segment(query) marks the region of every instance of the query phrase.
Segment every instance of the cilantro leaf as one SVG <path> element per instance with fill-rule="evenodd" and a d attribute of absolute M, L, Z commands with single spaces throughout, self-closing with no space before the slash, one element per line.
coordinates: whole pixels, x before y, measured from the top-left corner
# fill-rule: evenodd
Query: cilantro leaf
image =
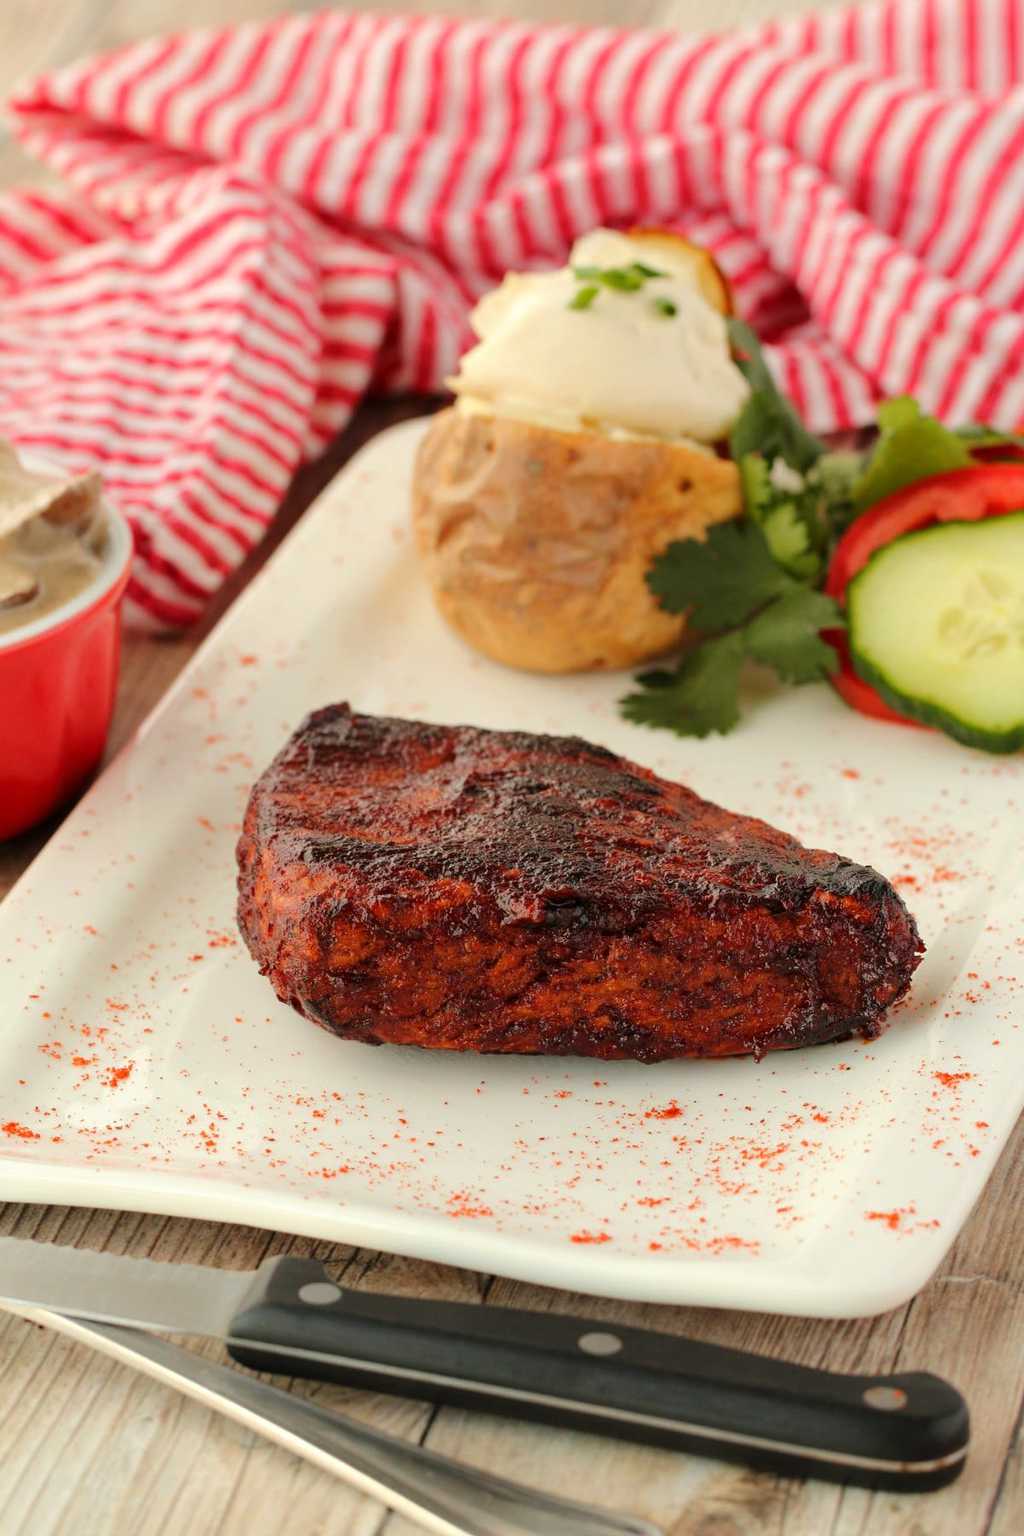
<path fill-rule="evenodd" d="M 768 465 L 759 454 L 747 454 L 738 465 L 747 515 L 762 529 L 772 558 L 791 575 L 801 580 L 813 580 L 821 573 L 821 559 L 812 544 L 812 518 L 814 522 L 814 534 L 818 532 L 817 519 L 816 494 L 786 492 L 775 485 Z"/>
<path fill-rule="evenodd" d="M 757 337 L 749 326 L 734 318 L 728 322 L 729 333 L 736 361 L 751 387 L 751 394 L 733 428 L 730 438 L 731 456 L 738 461 L 747 453 L 758 452 L 770 463 L 779 458 L 796 470 L 806 472 L 824 452 L 824 445 L 806 429 L 793 405 L 778 389 L 764 359 Z"/>
<path fill-rule="evenodd" d="M 821 560 L 811 547 L 807 523 L 795 502 L 782 500 L 768 512 L 761 525 L 773 559 L 789 574 L 802 581 L 815 579 L 821 571 Z"/>
<path fill-rule="evenodd" d="M 624 717 L 636 724 L 671 730 L 681 736 L 706 736 L 713 731 L 725 734 L 739 722 L 738 687 L 744 653 L 743 638 L 740 633 L 730 633 L 704 642 L 686 656 L 675 673 L 666 673 L 646 674 L 644 680 L 648 685 L 644 691 L 629 694 L 620 702 Z"/>
<path fill-rule="evenodd" d="M 769 462 L 777 458 L 803 473 L 815 463 L 822 450 L 801 425 L 792 409 L 781 396 L 770 395 L 765 391 L 755 391 L 748 398 L 730 434 L 730 451 L 735 460 L 751 452 L 761 452 Z"/>
<path fill-rule="evenodd" d="M 858 514 L 853 495 L 853 486 L 865 467 L 866 455 L 862 452 L 851 450 L 838 450 L 825 453 L 815 465 L 814 473 L 823 501 L 827 530 L 830 540 L 835 541 Z"/>
<path fill-rule="evenodd" d="M 837 603 L 808 587 L 800 587 L 774 601 L 748 623 L 743 632 L 745 647 L 750 656 L 773 668 L 782 681 L 799 684 L 815 681 L 835 671 L 838 664 L 836 651 L 819 637 L 821 629 L 842 627 L 843 623 Z"/>
<path fill-rule="evenodd" d="M 775 598 L 742 627 L 703 641 L 686 655 L 675 672 L 660 668 L 637 676 L 641 690 L 621 699 L 622 715 L 632 723 L 670 730 L 681 736 L 705 736 L 714 731 L 726 734 L 740 719 L 738 696 L 742 664 L 748 655 L 772 668 L 782 681 L 800 685 L 822 679 L 837 668 L 836 651 L 819 637 L 821 627 L 840 627 L 843 622 L 835 602 L 807 586 L 793 585 L 791 590 Z"/>
<path fill-rule="evenodd" d="M 647 584 L 663 609 L 671 613 L 689 613 L 692 624 L 700 630 L 715 631 L 742 623 L 773 598 L 791 589 L 795 583 L 773 559 L 765 536 L 755 522 L 724 522 L 711 527 L 704 542 L 691 539 L 671 542 L 657 558 L 646 576 Z"/>
<path fill-rule="evenodd" d="M 773 488 L 768 464 L 760 453 L 748 453 L 737 461 L 746 513 L 759 523 L 773 499 Z"/>
<path fill-rule="evenodd" d="M 768 367 L 756 332 L 744 321 L 732 316 L 727 321 L 728 334 L 737 365 L 747 380 L 752 392 L 779 393 L 773 377 Z"/>
<path fill-rule="evenodd" d="M 656 668 L 636 675 L 635 681 L 645 688 L 654 688 L 671 686 L 675 680 L 676 671 L 663 668 Z"/>
<path fill-rule="evenodd" d="M 929 476 L 968 466 L 972 462 L 967 441 L 960 435 L 946 428 L 934 418 L 923 414 L 917 402 L 908 396 L 882 402 L 878 409 L 879 438 L 863 472 L 853 483 L 852 492 L 855 509 L 859 512 L 907 485 Z"/>
<path fill-rule="evenodd" d="M 1024 433 L 1003 432 L 984 424 L 976 423 L 968 423 L 954 429 L 955 435 L 965 440 L 972 449 L 981 448 L 989 448 L 1005 446 L 1024 449 Z"/>

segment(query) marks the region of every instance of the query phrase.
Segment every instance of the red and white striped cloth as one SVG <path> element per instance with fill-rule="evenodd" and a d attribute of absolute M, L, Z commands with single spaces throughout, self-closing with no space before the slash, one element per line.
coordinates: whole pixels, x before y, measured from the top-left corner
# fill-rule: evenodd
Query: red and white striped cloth
<path fill-rule="evenodd" d="M 771 343 L 770 362 L 818 431 L 868 422 L 877 395 L 911 392 L 946 419 L 1015 424 L 1024 414 L 1024 11 L 1022 0 L 880 0 L 863 7 L 712 37 L 409 17 L 323 14 L 152 41 L 57 71 L 23 88 L 13 100 L 14 128 L 29 149 L 63 177 L 68 189 L 23 191 L 0 198 L 0 432 L 75 469 L 96 465 L 138 534 L 130 617 L 161 628 L 187 624 L 263 531 L 299 462 L 329 442 L 366 391 L 439 390 L 465 342 L 468 306 L 507 269 L 559 264 L 574 236 L 599 223 L 675 225 L 712 249 L 733 284 L 739 309 Z"/>

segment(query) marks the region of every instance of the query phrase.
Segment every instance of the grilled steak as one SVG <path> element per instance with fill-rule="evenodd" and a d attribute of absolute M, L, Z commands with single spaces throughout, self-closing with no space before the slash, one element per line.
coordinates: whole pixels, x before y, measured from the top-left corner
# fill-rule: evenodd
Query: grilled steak
<path fill-rule="evenodd" d="M 610 752 L 580 740 L 361 716 L 340 704 L 313 713 L 252 789 L 238 850 L 240 931 L 280 998 L 326 1029 L 346 1038 L 453 1050 L 564 1054 L 644 1060 L 763 1052 L 879 1030 L 883 1013 L 905 993 L 922 949 L 913 918 L 881 874 L 831 853 L 810 850 L 763 822 L 730 813 Z"/>

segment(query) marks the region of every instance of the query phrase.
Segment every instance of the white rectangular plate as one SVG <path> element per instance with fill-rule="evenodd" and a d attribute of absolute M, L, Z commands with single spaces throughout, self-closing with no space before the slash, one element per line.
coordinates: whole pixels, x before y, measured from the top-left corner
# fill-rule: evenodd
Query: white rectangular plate
<path fill-rule="evenodd" d="M 934 734 L 872 723 L 849 712 L 822 686 L 759 696 L 731 737 L 688 742 L 625 724 L 615 708 L 628 676 L 540 678 L 499 668 L 468 652 L 437 618 L 407 533 L 410 470 L 422 423 L 383 433 L 343 472 L 199 653 L 167 699 L 64 824 L 0 910 L 0 1191 L 3 1197 L 203 1216 L 372 1246 L 598 1294 L 826 1316 L 871 1314 L 904 1302 L 926 1281 L 966 1219 L 1024 1099 L 1020 845 L 1024 763 L 978 755 Z M 760 815 L 811 843 L 878 866 L 906 896 L 929 948 L 910 997 L 881 1039 L 807 1049 L 764 1059 L 641 1064 L 461 1056 L 338 1042 L 277 1002 L 240 943 L 234 921 L 234 846 L 249 785 L 309 709 L 344 698 L 366 712 L 585 735 L 736 810 Z"/>

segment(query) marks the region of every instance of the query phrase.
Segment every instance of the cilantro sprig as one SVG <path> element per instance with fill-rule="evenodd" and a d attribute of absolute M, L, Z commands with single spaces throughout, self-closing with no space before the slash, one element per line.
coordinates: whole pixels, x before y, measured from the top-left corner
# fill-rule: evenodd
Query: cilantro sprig
<path fill-rule="evenodd" d="M 681 735 L 705 736 L 714 731 L 725 734 L 738 723 L 740 716 L 738 697 L 740 674 L 744 659 L 743 645 L 737 634 L 725 634 L 706 641 L 690 653 L 674 671 L 658 670 L 642 674 L 636 678 L 641 690 L 627 695 L 620 704 L 623 717 L 636 724 L 672 730 Z"/>
<path fill-rule="evenodd" d="M 677 541 L 669 545 L 648 572 L 648 584 L 666 612 L 689 615 L 689 622 L 702 636 L 674 670 L 642 674 L 637 680 L 641 690 L 622 699 L 622 713 L 635 723 L 674 730 L 677 734 L 704 736 L 712 731 L 727 732 L 738 722 L 740 677 L 744 659 L 751 658 L 773 669 L 782 681 L 800 685 L 826 676 L 838 665 L 834 650 L 820 639 L 820 629 L 843 626 L 836 603 L 790 573 L 774 558 L 764 531 L 752 520 L 713 525 L 705 541 Z"/>
<path fill-rule="evenodd" d="M 755 454 L 769 461 L 781 460 L 799 474 L 808 472 L 825 453 L 825 445 L 806 429 L 793 405 L 777 388 L 762 353 L 755 333 L 746 323 L 734 318 L 729 323 L 729 332 L 735 360 L 750 386 L 750 396 L 730 435 L 730 449 L 737 464 L 746 454 Z"/>
<path fill-rule="evenodd" d="M 739 693 L 743 663 L 749 658 L 771 668 L 784 683 L 803 684 L 824 678 L 837 667 L 836 653 L 820 637 L 821 629 L 843 627 L 839 606 L 817 590 L 832 535 L 828 511 L 861 463 L 858 456 L 842 466 L 804 426 L 791 403 L 777 390 L 752 330 L 734 319 L 729 326 L 736 359 L 752 390 L 731 434 L 730 445 L 741 479 L 747 518 L 711 526 L 705 540 L 674 541 L 655 561 L 647 575 L 648 586 L 665 611 L 688 616 L 689 627 L 699 636 L 674 670 L 661 669 L 638 676 L 639 689 L 621 700 L 622 714 L 635 723 L 694 736 L 730 731 L 740 719 Z"/>

